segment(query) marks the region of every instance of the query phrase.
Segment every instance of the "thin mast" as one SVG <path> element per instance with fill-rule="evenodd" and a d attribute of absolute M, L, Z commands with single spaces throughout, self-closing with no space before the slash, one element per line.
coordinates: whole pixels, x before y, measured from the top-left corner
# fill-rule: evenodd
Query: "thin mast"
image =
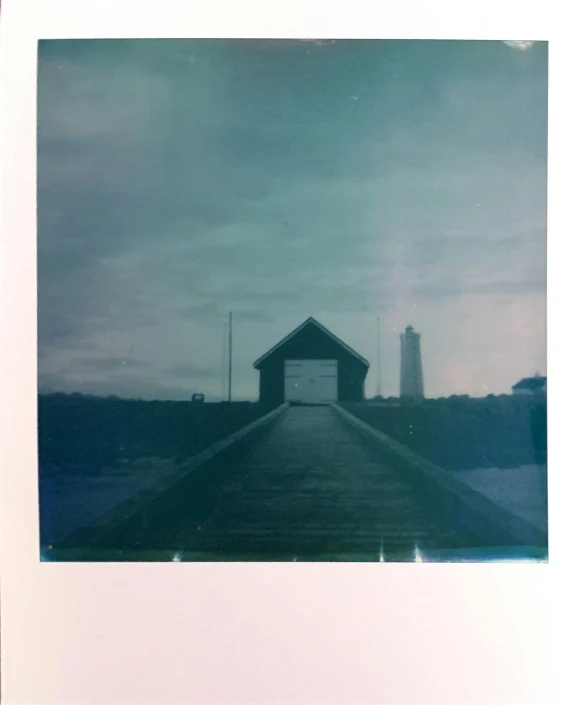
<path fill-rule="evenodd" d="M 381 362 L 381 338 L 380 317 L 377 317 L 377 366 L 378 376 L 377 391 L 377 395 L 380 396 L 382 387 Z"/>
<path fill-rule="evenodd" d="M 227 356 L 228 334 L 228 327 L 227 323 L 224 323 L 222 328 L 221 337 L 221 387 L 222 399 L 225 400 L 227 392 L 226 388 L 227 386 Z"/>
<path fill-rule="evenodd" d="M 231 402 L 232 400 L 232 351 L 233 347 L 232 342 L 232 311 L 229 314 L 229 349 L 228 372 L 228 401 Z"/>

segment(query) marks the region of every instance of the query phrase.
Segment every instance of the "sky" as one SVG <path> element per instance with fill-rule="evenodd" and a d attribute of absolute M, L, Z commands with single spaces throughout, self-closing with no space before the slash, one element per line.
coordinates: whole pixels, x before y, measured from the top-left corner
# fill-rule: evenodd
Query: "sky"
<path fill-rule="evenodd" d="M 39 390 L 154 399 L 189 399 L 195 391 L 217 400 L 225 394 L 226 323 L 229 310 L 234 319 L 233 398 L 255 399 L 259 378 L 251 363 L 311 315 L 370 361 L 366 394 L 398 395 L 401 333 L 409 323 L 420 333 L 426 396 L 509 394 L 512 384 L 546 368 L 547 43 L 536 43 L 523 50 L 500 41 L 52 40 L 39 43 L 38 106 L 38 302 Z M 381 329 L 381 380 L 378 376 L 377 319 Z"/>

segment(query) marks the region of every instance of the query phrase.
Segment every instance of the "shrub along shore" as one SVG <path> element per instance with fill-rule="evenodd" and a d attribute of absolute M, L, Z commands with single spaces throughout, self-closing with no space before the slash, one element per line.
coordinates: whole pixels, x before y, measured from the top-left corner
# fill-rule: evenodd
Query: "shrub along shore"
<path fill-rule="evenodd" d="M 362 420 L 443 468 L 455 471 L 491 467 L 508 468 L 547 463 L 547 413 L 546 396 L 521 396 L 503 395 L 483 398 L 453 397 L 403 403 L 343 404 L 344 408 Z"/>

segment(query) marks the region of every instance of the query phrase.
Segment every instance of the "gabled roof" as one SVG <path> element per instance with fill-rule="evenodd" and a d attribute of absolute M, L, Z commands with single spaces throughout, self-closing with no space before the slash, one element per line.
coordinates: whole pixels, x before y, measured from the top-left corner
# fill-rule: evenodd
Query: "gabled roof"
<path fill-rule="evenodd" d="M 539 389 L 545 386 L 547 382 L 547 377 L 536 376 L 535 377 L 525 378 L 521 380 L 516 384 L 512 386 L 512 389 Z"/>
<path fill-rule="evenodd" d="M 253 367 L 256 368 L 268 357 L 285 344 L 309 325 L 314 325 L 325 334 L 368 368 L 370 365 L 367 360 L 342 341 L 316 320 L 312 317 L 310 317 L 253 363 Z"/>

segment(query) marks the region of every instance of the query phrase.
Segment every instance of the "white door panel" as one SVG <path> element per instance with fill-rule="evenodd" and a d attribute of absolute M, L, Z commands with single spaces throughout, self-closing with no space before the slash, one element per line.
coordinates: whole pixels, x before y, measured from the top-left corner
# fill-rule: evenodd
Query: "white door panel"
<path fill-rule="evenodd" d="M 285 365 L 285 400 L 291 402 L 318 404 L 330 403 L 337 401 L 338 373 L 338 364 L 336 360 L 286 360 Z"/>

